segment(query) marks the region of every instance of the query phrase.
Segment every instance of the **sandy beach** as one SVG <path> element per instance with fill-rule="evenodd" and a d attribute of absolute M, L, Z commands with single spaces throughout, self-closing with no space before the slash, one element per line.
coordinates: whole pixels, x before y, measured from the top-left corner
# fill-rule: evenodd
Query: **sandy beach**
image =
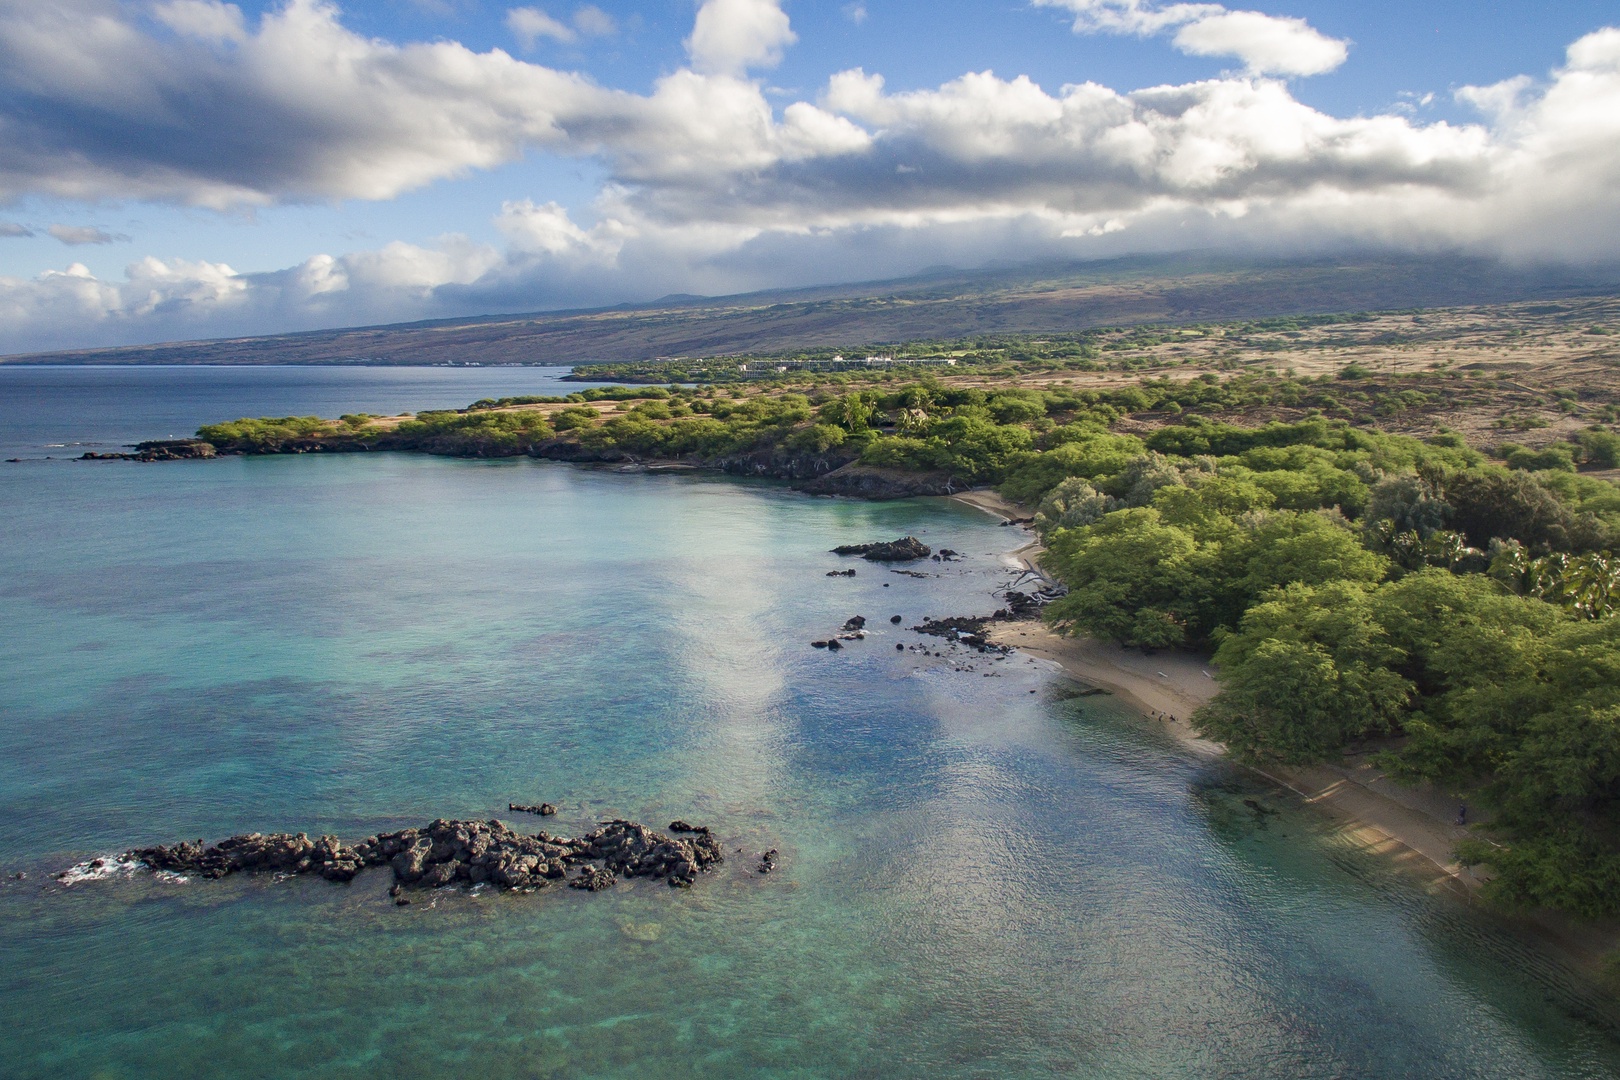
<path fill-rule="evenodd" d="M 1434 789 L 1399 786 L 1369 764 L 1255 769 L 1335 820 L 1342 838 L 1355 846 L 1397 859 L 1437 884 L 1472 891 L 1487 878 L 1457 863 L 1451 854 L 1457 842 L 1470 834 L 1455 823 L 1458 800 Z M 1092 639 L 1061 637 L 1037 621 L 1000 624 L 992 635 L 995 641 L 1056 664 L 1077 681 L 1107 690 L 1161 723 L 1186 747 L 1202 756 L 1223 757 L 1225 747 L 1199 736 L 1188 721 L 1193 712 L 1218 692 L 1217 672 L 1207 660 L 1193 655 L 1162 653 L 1151 655 Z"/>
<path fill-rule="evenodd" d="M 1452 854 L 1457 843 L 1471 834 L 1456 822 L 1459 799 L 1433 788 L 1399 785 L 1368 763 L 1309 767 L 1270 767 L 1255 770 L 1333 819 L 1344 842 L 1404 864 L 1434 885 L 1470 894 L 1490 876 L 1460 865 Z M 1222 745 L 1199 736 L 1190 723 L 1190 716 L 1219 692 L 1218 671 L 1207 658 L 1191 654 L 1162 652 L 1153 655 L 1088 638 L 1060 636 L 1037 620 L 996 625 L 992 640 L 1054 663 L 1077 681 L 1109 691 L 1162 723 L 1188 750 L 1217 758 L 1227 753 Z M 1008 520 L 1031 517 L 1033 513 L 987 490 L 953 496 L 959 501 Z M 1029 543 L 1009 554 L 1010 561 L 1039 573 L 1040 542 L 1032 537 Z"/>
<path fill-rule="evenodd" d="M 1433 890 L 1447 892 L 1467 902 L 1490 877 L 1488 870 L 1464 867 L 1454 857 L 1455 844 L 1473 834 L 1456 823 L 1459 797 L 1427 785 L 1415 786 L 1398 783 L 1364 760 L 1347 759 L 1344 763 L 1309 767 L 1245 767 L 1297 796 L 1329 819 L 1336 841 L 1392 863 Z M 1225 757 L 1226 747 L 1198 735 L 1189 720 L 1196 709 L 1213 698 L 1219 690 L 1219 670 L 1206 656 L 1164 652 L 1152 655 L 1089 638 L 1058 635 L 1039 620 L 994 624 L 990 639 L 1053 664 L 1080 683 L 1108 691 L 1162 724 L 1189 751 L 1212 758 Z M 1592 978 L 1605 979 L 1607 957 L 1620 946 L 1620 920 L 1591 921 L 1545 911 L 1510 917 L 1524 933 L 1543 940 Z M 1033 512 L 989 491 L 973 491 L 952 498 L 1009 521 L 1031 517 Z M 1009 564 L 1045 576 L 1038 561 L 1044 547 L 1031 533 L 1029 542 L 1007 554 Z M 1470 806 L 1469 821 L 1476 824 L 1483 818 Z"/>

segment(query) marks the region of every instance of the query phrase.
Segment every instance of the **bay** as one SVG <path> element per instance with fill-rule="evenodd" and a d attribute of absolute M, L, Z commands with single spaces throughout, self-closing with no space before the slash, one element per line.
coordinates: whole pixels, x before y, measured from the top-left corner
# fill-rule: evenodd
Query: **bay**
<path fill-rule="evenodd" d="M 702 476 L 629 474 L 543 462 L 323 455 L 147 465 L 36 459 L 0 467 L 0 821 L 0 1056 L 6 1076 L 521 1077 L 572 1076 L 1609 1077 L 1620 1068 L 1605 1001 L 1520 931 L 1340 844 L 1321 818 L 1230 768 L 1188 756 L 1147 720 L 1026 658 L 953 653 L 905 629 L 925 617 L 990 611 L 1021 534 L 945 499 L 875 504 L 805 497 L 773 485 Z M 505 817 L 507 801 L 558 803 L 548 828 L 576 833 L 609 816 L 708 823 L 727 843 L 728 863 L 687 892 L 638 881 L 595 896 L 560 889 L 527 896 L 441 892 L 396 909 L 377 873 L 344 887 L 313 879 L 170 883 L 145 875 L 61 887 L 54 869 L 136 844 L 267 828 L 361 835 L 438 816 Z M 437 407 L 492 395 L 487 370 L 435 369 L 408 387 L 392 369 L 121 373 L 92 393 L 79 373 L 32 371 L 28 404 L 0 403 L 6 445 L 145 438 L 225 416 Z M 912 578 L 829 554 L 833 545 L 910 534 L 969 555 Z M 875 632 L 836 656 L 808 647 L 860 613 Z M 546 393 L 533 373 L 498 373 L 501 393 Z M 776 874 L 754 871 L 767 847 L 782 852 Z"/>

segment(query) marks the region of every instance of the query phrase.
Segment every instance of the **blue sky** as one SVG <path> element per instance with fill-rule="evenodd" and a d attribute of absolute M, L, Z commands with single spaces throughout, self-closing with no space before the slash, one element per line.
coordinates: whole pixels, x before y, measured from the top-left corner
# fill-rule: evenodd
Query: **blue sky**
<path fill-rule="evenodd" d="M 1532 260 L 1613 259 L 1620 122 L 1620 30 L 1620 2 L 1431 2 L 1176 4 L 1145 0 L 861 0 L 681 0 L 497 3 L 486 0 L 377 0 L 333 6 L 310 0 L 229 5 L 212 0 L 0 0 L 0 136 L 14 161 L 0 164 L 0 352 L 258 332 L 481 312 L 572 306 L 906 273 L 928 265 L 1196 248 L 1313 252 L 1343 246 L 1465 251 Z"/>

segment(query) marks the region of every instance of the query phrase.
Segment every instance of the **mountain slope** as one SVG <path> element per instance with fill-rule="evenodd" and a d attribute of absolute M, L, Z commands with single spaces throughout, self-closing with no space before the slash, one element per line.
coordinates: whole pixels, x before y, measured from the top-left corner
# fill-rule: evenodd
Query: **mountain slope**
<path fill-rule="evenodd" d="M 1486 303 L 1610 292 L 1620 283 L 1620 269 L 1520 269 L 1480 259 L 1327 259 L 1305 262 L 1249 261 L 1187 255 L 983 271 L 940 271 L 900 280 L 709 298 L 673 297 L 649 304 L 597 310 L 493 316 L 255 337 L 0 357 L 6 363 L 180 364 L 455 363 L 505 364 L 640 360 L 663 356 L 754 354 L 822 347 L 847 347 L 992 334 L 1048 334 L 1106 325 L 1253 318 L 1280 315 Z"/>

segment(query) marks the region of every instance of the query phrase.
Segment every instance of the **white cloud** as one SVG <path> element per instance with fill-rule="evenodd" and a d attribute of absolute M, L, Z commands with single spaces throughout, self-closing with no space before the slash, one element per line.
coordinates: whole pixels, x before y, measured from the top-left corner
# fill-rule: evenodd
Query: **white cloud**
<path fill-rule="evenodd" d="M 236 44 L 155 37 L 131 21 L 116 0 L 56 0 L 49 4 L 0 0 L 0 194 L 0 201 L 30 193 L 72 199 L 155 199 L 219 208 L 327 198 L 387 198 L 434 181 L 513 160 L 527 148 L 566 146 L 563 116 L 585 123 L 610 116 L 629 96 L 602 89 L 583 77 L 517 61 L 500 50 L 479 54 L 451 41 L 399 46 L 354 34 L 340 24 L 337 9 L 317 0 L 287 0 Z"/>
<path fill-rule="evenodd" d="M 542 255 L 556 257 L 595 257 L 610 261 L 622 247 L 627 231 L 620 222 L 608 220 L 587 231 L 575 224 L 566 209 L 554 201 L 539 206 L 529 199 L 505 202 L 495 220 L 496 226 L 507 240 L 509 251 L 517 255 Z"/>
<path fill-rule="evenodd" d="M 168 0 L 153 6 L 153 17 L 179 34 L 206 42 L 239 43 L 247 38 L 242 11 L 236 5 L 221 3 L 216 0 Z"/>
<path fill-rule="evenodd" d="M 578 39 L 574 29 L 537 9 L 528 7 L 509 9 L 506 18 L 506 26 L 526 51 L 533 48 L 539 39 L 548 38 L 564 43 L 572 43 Z"/>
<path fill-rule="evenodd" d="M 102 0 L 0 3 L 0 194 L 167 200 L 230 207 L 311 198 L 379 198 L 534 150 L 592 158 L 607 176 L 595 203 L 566 209 L 542 192 L 505 201 L 494 217 L 499 247 L 449 235 L 430 245 L 386 244 L 373 251 L 322 254 L 274 274 L 238 274 L 219 261 L 137 260 L 121 282 L 99 280 L 77 265 L 32 279 L 0 279 L 0 349 L 247 332 L 618 301 L 677 291 L 719 292 L 902 272 L 924 265 L 1211 246 L 1314 250 L 1349 244 L 1560 260 L 1612 259 L 1620 229 L 1620 30 L 1602 30 L 1572 43 L 1565 65 L 1540 82 L 1527 78 L 1456 93 L 1483 111 L 1479 124 L 1423 123 L 1399 111 L 1341 119 L 1300 102 L 1285 82 L 1243 74 L 1125 92 L 1090 83 L 1047 89 L 1027 78 L 972 72 L 933 88 L 891 93 L 880 75 L 857 69 L 834 74 L 818 98 L 775 108 L 747 67 L 772 62 L 793 36 L 780 7 L 762 0 L 708 0 L 689 42 L 694 65 L 664 74 L 645 95 L 613 90 L 571 74 L 450 43 L 399 46 L 348 33 L 330 7 L 294 0 L 235 39 L 152 36 Z M 1241 13 L 1210 6 L 1116 2 L 1083 4 L 1098 29 L 1180 31 Z M 255 116 L 251 133 L 225 118 Z M 116 141 L 97 134 L 129 123 Z M 63 3 L 83 17 L 56 18 Z"/>
<path fill-rule="evenodd" d="M 1162 5 L 1151 0 L 1032 0 L 1038 6 L 1063 8 L 1074 14 L 1075 33 L 1107 33 L 1151 36 L 1174 30 L 1173 45 L 1182 52 L 1193 55 L 1238 58 L 1252 74 L 1303 76 L 1322 74 L 1337 69 L 1348 57 L 1348 42 L 1325 36 L 1301 18 L 1269 15 L 1253 11 L 1232 11 L 1213 3 L 1176 3 Z"/>
<path fill-rule="evenodd" d="M 1193 20 L 1179 28 L 1172 42 L 1184 53 L 1202 56 L 1232 56 L 1241 59 L 1251 71 L 1258 73 L 1306 76 L 1330 72 L 1343 64 L 1348 56 L 1348 43 L 1322 35 L 1302 19 L 1271 16 L 1249 11 L 1230 11 Z"/>
<path fill-rule="evenodd" d="M 604 37 L 616 34 L 618 30 L 617 22 L 608 13 L 593 5 L 586 5 L 577 9 L 572 18 L 573 26 L 583 35 L 593 37 Z"/>
<path fill-rule="evenodd" d="M 865 3 L 859 0 L 846 4 L 842 10 L 846 18 L 857 26 L 863 25 L 869 17 L 869 13 Z"/>
<path fill-rule="evenodd" d="M 103 245 L 119 242 L 126 242 L 131 238 L 123 235 L 116 235 L 92 226 L 72 226 L 53 223 L 47 230 L 50 236 L 69 246 L 94 245 Z"/>
<path fill-rule="evenodd" d="M 775 67 L 780 61 L 784 49 L 796 42 L 797 38 L 778 0 L 702 0 L 687 47 L 694 67 L 700 72 L 739 75 L 747 69 Z"/>
<path fill-rule="evenodd" d="M 21 238 L 32 237 L 35 233 L 30 229 L 18 223 L 5 221 L 0 221 L 0 238 Z"/>

